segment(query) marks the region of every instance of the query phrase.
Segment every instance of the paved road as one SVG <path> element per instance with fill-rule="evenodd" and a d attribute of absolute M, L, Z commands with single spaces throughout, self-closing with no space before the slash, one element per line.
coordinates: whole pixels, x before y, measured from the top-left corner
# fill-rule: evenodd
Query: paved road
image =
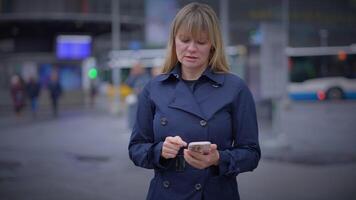
<path fill-rule="evenodd" d="M 31 119 L 22 119 L 10 126 L 2 126 L 0 133 L 0 200 L 6 200 L 107 200 L 131 200 L 144 199 L 152 172 L 147 170 L 136 167 L 128 160 L 127 146 L 130 133 L 126 128 L 125 117 L 119 117 L 96 111 L 74 111 L 62 113 L 58 119 L 45 117 L 35 121 L 28 121 Z M 247 200 L 274 199 L 303 200 L 356 199 L 356 193 L 354 189 L 356 182 L 356 162 L 325 163 L 293 162 L 268 156 L 261 160 L 259 167 L 254 172 L 242 174 L 238 176 L 241 198 Z M 262 150 L 270 155 L 275 150 L 280 152 L 284 147 L 263 144 L 272 141 L 267 129 L 263 127 L 261 135 Z M 12 121 L 17 120 L 9 117 L 5 121 Z"/>
<path fill-rule="evenodd" d="M 273 133 L 266 135 L 276 135 L 271 142 L 268 137 L 261 141 L 267 146 L 272 145 L 284 147 L 283 152 L 278 148 L 274 150 L 270 148 L 265 151 L 265 156 L 275 159 L 284 160 L 290 160 L 294 162 L 307 162 L 310 164 L 330 164 L 350 162 L 356 162 L 356 147 L 355 143 L 356 139 L 356 101 L 337 101 L 333 102 L 292 102 L 286 103 L 281 106 L 281 114 L 279 119 L 279 123 L 275 123 L 275 127 Z M 267 136 L 262 134 L 262 137 Z"/>

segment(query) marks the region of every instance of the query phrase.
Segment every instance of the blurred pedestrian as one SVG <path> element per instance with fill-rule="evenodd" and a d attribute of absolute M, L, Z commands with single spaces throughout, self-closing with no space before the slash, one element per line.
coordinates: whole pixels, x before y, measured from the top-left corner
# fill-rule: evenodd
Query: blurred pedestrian
<path fill-rule="evenodd" d="M 35 77 L 30 77 L 28 82 L 26 85 L 26 91 L 30 101 L 31 105 L 31 110 L 33 117 L 35 117 L 37 116 L 38 104 L 38 98 L 40 94 L 40 84 L 36 79 Z"/>
<path fill-rule="evenodd" d="M 161 74 L 162 68 L 160 67 L 152 67 L 151 70 L 151 76 L 154 77 L 159 76 L 157 75 Z"/>
<path fill-rule="evenodd" d="M 98 92 L 97 83 L 95 80 L 91 80 L 90 83 L 89 93 L 90 97 L 89 101 L 90 107 L 93 107 L 94 106 L 96 97 Z"/>
<path fill-rule="evenodd" d="M 143 64 L 137 61 L 138 62 L 135 62 L 130 70 L 130 73 L 128 77 L 125 82 L 132 90 L 132 93 L 126 97 L 126 102 L 128 106 L 128 124 L 129 128 L 133 128 L 134 121 L 136 117 L 137 107 L 137 96 L 139 95 L 146 84 L 151 78 L 149 74 L 148 74 L 143 66 Z"/>
<path fill-rule="evenodd" d="M 52 108 L 52 112 L 55 117 L 59 116 L 58 115 L 58 103 L 59 99 L 62 94 L 62 87 L 59 80 L 58 74 L 59 73 L 55 72 L 51 74 L 50 80 L 48 86 L 49 91 L 50 95 L 51 104 Z"/>
<path fill-rule="evenodd" d="M 26 98 L 26 93 L 24 83 L 22 79 L 19 75 L 16 74 L 11 77 L 10 90 L 11 95 L 14 108 L 14 109 L 16 116 L 20 116 L 22 111 L 25 106 Z"/>
<path fill-rule="evenodd" d="M 258 139 L 258 128 L 254 101 L 250 91 L 242 79 L 229 72 L 221 34 L 219 27 L 219 21 L 214 11 L 208 5 L 197 3 L 190 3 L 181 9 L 177 14 L 172 24 L 167 48 L 169 53 L 166 58 L 162 74 L 151 80 L 143 90 L 138 99 L 138 113 L 129 144 L 129 153 L 130 157 L 136 165 L 144 168 L 153 169 L 155 173 L 148 190 L 147 199 L 152 200 L 186 199 L 195 200 L 239 200 L 239 195 L 236 176 L 241 173 L 254 170 L 257 166 L 260 158 L 260 149 Z M 204 141 L 206 150 L 204 154 L 191 148 L 185 149 L 189 142 Z"/>

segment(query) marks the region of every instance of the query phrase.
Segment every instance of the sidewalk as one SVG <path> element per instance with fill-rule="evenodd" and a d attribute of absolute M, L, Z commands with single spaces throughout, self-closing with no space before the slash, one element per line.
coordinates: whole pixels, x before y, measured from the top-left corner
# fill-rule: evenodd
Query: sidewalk
<path fill-rule="evenodd" d="M 38 111 L 36 117 L 32 115 L 29 104 L 26 106 L 20 116 L 16 116 L 14 112 L 11 104 L 2 105 L 0 112 L 0 129 L 4 129 L 19 126 L 26 125 L 30 125 L 32 124 L 56 119 L 52 112 L 51 106 L 47 101 L 39 105 Z M 107 102 L 107 98 L 103 95 L 104 96 L 98 96 L 97 100 L 94 106 L 92 107 L 89 106 L 88 103 L 85 103 L 85 99 L 78 101 L 60 101 L 58 112 L 58 118 L 69 117 L 74 116 L 78 116 L 84 113 L 94 113 L 113 114 L 110 112 L 110 108 Z"/>
<path fill-rule="evenodd" d="M 325 119 L 314 119 L 313 123 L 309 123 L 307 117 L 292 110 L 284 112 L 283 127 L 284 132 L 277 133 L 275 128 L 271 121 L 260 116 L 259 123 L 259 135 L 262 154 L 262 158 L 267 160 L 305 165 L 334 165 L 341 164 L 356 163 L 356 152 L 353 144 L 356 139 L 355 134 L 339 131 L 344 129 L 350 130 L 353 127 L 347 127 L 331 128 L 330 132 L 313 132 L 312 130 Z M 104 97 L 99 97 L 94 108 L 90 108 L 84 105 L 68 106 L 60 107 L 59 119 L 80 116 L 84 114 L 91 114 L 100 113 L 104 115 L 111 115 L 116 117 L 121 124 L 126 124 L 125 110 L 119 114 L 115 114 L 110 111 L 109 105 Z M 37 118 L 33 118 L 28 110 L 20 117 L 16 117 L 12 112 L 5 116 L 0 114 L 0 129 L 3 130 L 14 127 L 31 125 L 33 124 L 56 120 L 52 115 L 50 108 L 43 108 L 39 110 Z M 305 120 L 303 122 L 301 119 L 295 120 L 299 116 Z M 335 144 L 339 144 L 343 142 L 341 147 L 335 146 Z M 332 134 L 337 131 L 339 135 Z M 331 147 L 325 150 L 325 146 Z M 323 145 L 322 141 L 328 143 Z M 329 141 L 335 141 L 334 144 Z M 325 137 L 319 139 L 317 137 Z M 300 125 L 295 123 L 301 123 Z"/>
<path fill-rule="evenodd" d="M 281 113 L 280 122 L 272 124 L 272 122 L 265 124 L 260 119 L 259 123 L 263 128 L 260 129 L 260 140 L 263 158 L 268 160 L 312 166 L 319 165 L 331 165 L 356 164 L 356 136 L 355 132 L 356 128 L 354 112 L 356 112 L 356 102 L 343 102 L 316 102 L 312 103 L 306 102 L 290 104 L 284 108 Z"/>
<path fill-rule="evenodd" d="M 144 199 L 147 193 L 148 185 L 154 171 L 134 166 L 128 155 L 128 144 L 130 133 L 126 126 L 126 115 L 114 115 L 98 110 L 77 109 L 79 110 L 64 110 L 59 118 L 30 123 L 19 123 L 5 129 L 1 129 L 0 150 L 0 193 L 1 199 L 23 200 L 21 199 L 52 200 L 115 200 L 119 199 L 128 200 Z M 356 164 L 340 164 L 311 165 L 307 163 L 299 163 L 268 158 L 267 154 L 276 157 L 285 152 L 278 146 L 266 145 L 266 141 L 274 141 L 275 137 L 272 133 L 268 133 L 268 122 L 260 121 L 260 138 L 263 156 L 258 167 L 254 172 L 239 174 L 238 180 L 241 199 L 251 200 L 270 199 L 309 200 L 355 199 L 356 195 L 354 191 Z"/>
<path fill-rule="evenodd" d="M 56 119 L 57 118 L 53 116 L 51 108 L 47 107 L 46 108 L 42 108 L 38 110 L 36 117 L 32 116 L 32 115 L 31 111 L 27 108 L 22 112 L 20 116 L 16 116 L 14 112 L 11 112 L 1 113 L 0 118 L 0 129 L 4 129 L 21 126 L 25 125 L 29 125 L 45 121 Z M 84 107 L 86 106 L 80 105 L 76 105 L 74 106 L 70 106 L 60 107 L 59 110 L 58 118 L 74 115 L 79 115 L 80 113 L 87 112 L 94 112 L 94 110 L 91 110 Z"/>

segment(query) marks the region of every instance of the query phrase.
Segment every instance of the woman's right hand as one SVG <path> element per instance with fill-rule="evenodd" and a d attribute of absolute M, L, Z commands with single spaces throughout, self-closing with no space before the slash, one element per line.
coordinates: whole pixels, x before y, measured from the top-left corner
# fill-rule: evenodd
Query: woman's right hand
<path fill-rule="evenodd" d="M 162 149 L 161 156 L 166 159 L 175 158 L 177 155 L 180 148 L 187 146 L 187 143 L 184 141 L 183 141 L 181 137 L 177 136 L 173 137 L 169 136 L 167 137 L 166 137 L 164 142 L 163 143 Z"/>

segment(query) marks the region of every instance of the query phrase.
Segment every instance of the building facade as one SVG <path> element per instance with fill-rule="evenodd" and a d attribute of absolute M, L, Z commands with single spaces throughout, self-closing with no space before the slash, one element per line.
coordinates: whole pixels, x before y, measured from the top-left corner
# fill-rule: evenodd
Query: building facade
<path fill-rule="evenodd" d="M 165 40 L 159 38 L 168 33 L 169 23 L 179 8 L 193 1 L 189 0 L 74 0 L 0 0 L 0 90 L 7 90 L 11 74 L 18 73 L 27 75 L 33 73 L 39 77 L 44 84 L 52 69 L 60 70 L 67 90 L 80 90 L 82 75 L 81 70 L 83 57 L 73 57 L 61 58 L 58 54 L 58 37 L 64 35 L 73 35 L 90 36 L 89 56 L 97 58 L 99 67 L 106 67 L 109 51 L 117 49 L 165 48 Z M 261 27 L 264 23 L 281 24 L 287 31 L 288 39 L 287 45 L 295 47 L 304 46 L 318 46 L 322 45 L 337 46 L 348 45 L 356 43 L 356 0 L 342 0 L 338 1 L 330 0 L 227 0 L 216 1 L 212 0 L 202 0 L 198 1 L 211 5 L 222 19 L 223 29 L 228 45 L 242 45 L 252 49 L 262 44 Z"/>

